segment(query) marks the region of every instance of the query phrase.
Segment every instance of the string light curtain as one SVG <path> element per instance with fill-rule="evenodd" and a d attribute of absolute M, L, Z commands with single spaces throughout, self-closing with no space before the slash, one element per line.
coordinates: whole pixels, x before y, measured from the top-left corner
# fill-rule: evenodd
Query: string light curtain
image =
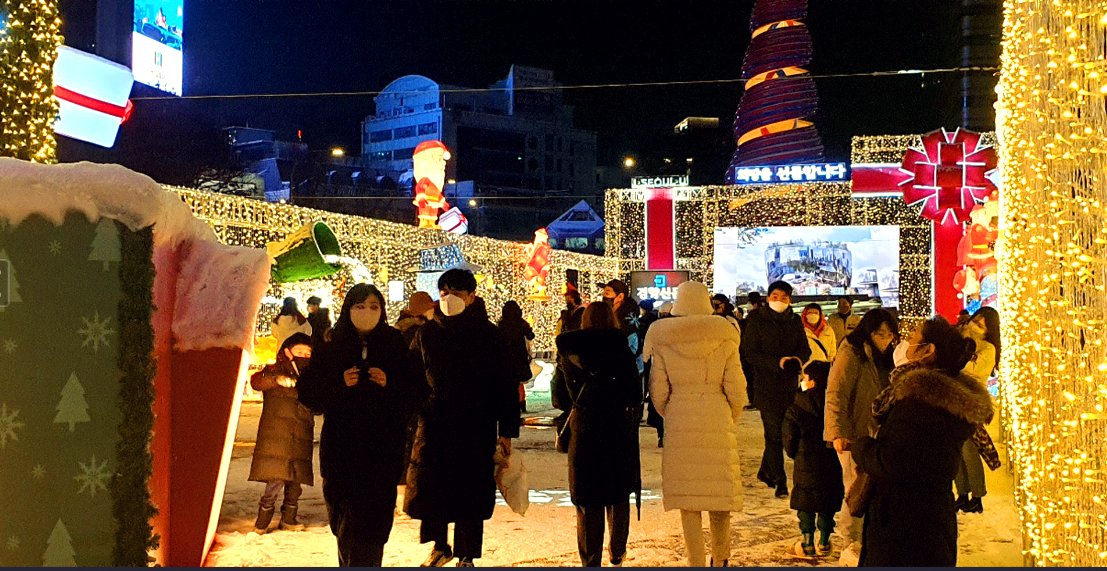
<path fill-rule="evenodd" d="M 1107 479 L 1103 473 L 1107 447 L 1107 352 L 1103 349 L 1107 325 L 1104 273 L 1107 268 L 1107 218 L 1103 209 L 1107 196 L 1107 113 L 1104 106 L 1107 93 L 1107 0 L 1006 0 L 1004 7 L 1003 49 L 997 117 L 1004 188 L 1001 198 L 1001 235 L 997 251 L 1000 270 L 1000 304 L 1004 323 L 1001 373 L 1009 388 L 1003 403 L 1011 422 L 1008 451 L 1016 471 L 1016 499 L 1022 520 L 1027 563 L 1042 566 L 1101 566 L 1107 563 Z"/>
<path fill-rule="evenodd" d="M 61 26 L 56 0 L 0 0 L 0 14 L 6 21 L 6 25 L 0 25 L 0 155 L 41 163 L 56 163 L 56 145 L 53 128 L 58 112 L 58 105 L 53 93 L 52 71 L 58 48 L 62 43 Z"/>
<path fill-rule="evenodd" d="M 616 259 L 554 250 L 549 261 L 548 287 L 552 297 L 546 301 L 527 299 L 527 283 L 523 277 L 527 261 L 526 244 L 417 228 L 409 225 L 227 195 L 166 186 L 179 195 L 196 216 L 209 224 L 223 243 L 258 248 L 282 239 L 305 224 L 321 219 L 333 230 L 341 245 L 344 255 L 364 263 L 373 282 L 387 298 L 391 281 L 404 281 L 403 298 L 387 300 L 386 306 L 390 320 L 394 323 L 414 290 L 421 251 L 447 242 L 459 244 L 466 261 L 482 268 L 478 273 L 478 293 L 485 301 L 490 315 L 497 321 L 502 307 L 508 300 L 517 300 L 527 318 L 532 319 L 536 335 L 535 350 L 553 350 L 555 325 L 565 304 L 561 296 L 569 269 L 578 270 L 578 290 L 592 299 L 598 299 L 602 290 L 597 285 L 618 277 Z M 319 295 L 336 320 L 347 290 L 365 277 L 348 268 L 330 277 L 287 284 L 271 283 L 266 298 L 275 301 L 264 305 L 259 312 L 257 326 L 259 334 L 267 334 L 272 320 L 280 309 L 280 300 L 287 296 L 295 297 L 303 308 L 308 296 Z"/>

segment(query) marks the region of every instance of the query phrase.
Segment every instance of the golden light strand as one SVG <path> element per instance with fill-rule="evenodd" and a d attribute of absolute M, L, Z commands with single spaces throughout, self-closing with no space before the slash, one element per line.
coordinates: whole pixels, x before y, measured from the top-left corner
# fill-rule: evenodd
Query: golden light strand
<path fill-rule="evenodd" d="M 997 249 L 1003 329 L 1002 378 L 1006 379 L 1003 403 L 1008 420 L 1008 449 L 1016 477 L 1015 497 L 1022 521 L 1028 565 L 1101 566 L 1107 563 L 1107 478 L 1103 474 L 1107 445 L 1107 352 L 1104 348 L 1107 319 L 1104 273 L 1107 268 L 1107 180 L 1105 96 L 1107 92 L 1107 0 L 1007 0 L 1004 6 L 1003 49 L 997 116 L 1003 186 L 1000 203 L 1002 232 Z"/>

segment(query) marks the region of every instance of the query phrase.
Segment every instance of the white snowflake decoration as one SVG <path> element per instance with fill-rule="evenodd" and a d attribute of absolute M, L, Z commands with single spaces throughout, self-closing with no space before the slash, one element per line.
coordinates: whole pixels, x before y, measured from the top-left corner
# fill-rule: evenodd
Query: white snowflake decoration
<path fill-rule="evenodd" d="M 45 478 L 46 474 L 46 469 L 43 465 L 39 464 L 34 467 L 31 472 L 33 478 L 37 480 L 41 480 Z"/>
<path fill-rule="evenodd" d="M 19 549 L 20 545 L 20 539 L 16 536 L 10 536 L 7 540 L 7 547 L 9 551 L 15 551 Z"/>
<path fill-rule="evenodd" d="M 13 441 L 19 440 L 15 430 L 24 427 L 24 423 L 17 421 L 18 411 L 13 409 L 9 412 L 6 403 L 0 404 L 0 449 L 5 448 L 9 439 Z"/>
<path fill-rule="evenodd" d="M 110 346 L 107 339 L 107 336 L 115 333 L 114 330 L 107 327 L 110 317 L 106 317 L 101 321 L 97 310 L 92 319 L 81 317 L 85 325 L 84 329 L 80 329 L 76 332 L 84 337 L 82 348 L 87 346 L 92 343 L 94 352 L 98 352 L 101 343 L 106 347 Z"/>
<path fill-rule="evenodd" d="M 78 491 L 78 495 L 82 493 L 87 489 L 90 493 L 90 497 L 94 497 L 98 488 L 106 491 L 106 484 L 112 475 L 106 471 L 107 460 L 97 464 L 94 454 L 89 463 L 78 462 L 83 473 L 73 477 L 82 485 Z"/>
<path fill-rule="evenodd" d="M 4 341 L 3 348 L 6 353 L 10 354 L 14 353 L 18 346 L 17 342 L 13 339 L 9 339 Z"/>
<path fill-rule="evenodd" d="M 56 255 L 61 252 L 62 247 L 60 241 L 56 240 L 50 242 L 49 246 L 49 250 L 52 255 Z"/>

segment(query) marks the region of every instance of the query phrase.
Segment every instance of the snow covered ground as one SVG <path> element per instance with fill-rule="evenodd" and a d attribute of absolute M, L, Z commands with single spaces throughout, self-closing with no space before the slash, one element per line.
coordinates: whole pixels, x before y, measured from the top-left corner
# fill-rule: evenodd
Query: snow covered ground
<path fill-rule="evenodd" d="M 336 566 L 335 542 L 326 523 L 326 511 L 319 486 L 306 487 L 300 502 L 300 520 L 307 528 L 301 532 L 271 531 L 262 537 L 252 532 L 259 499 L 265 485 L 247 480 L 261 404 L 244 403 L 215 541 L 205 565 L 210 566 Z M 480 566 L 579 566 L 575 532 L 575 513 L 568 500 L 566 456 L 555 452 L 553 428 L 525 427 L 515 447 L 525 455 L 532 503 L 525 517 L 516 515 L 500 501 L 491 520 L 485 522 L 484 557 L 476 562 Z M 733 515 L 731 566 L 835 566 L 843 544 L 836 536 L 832 556 L 818 562 L 789 557 L 786 552 L 799 537 L 796 517 L 785 499 L 779 499 L 754 477 L 759 463 L 762 440 L 760 419 L 757 412 L 744 412 L 739 425 L 743 477 L 746 488 L 745 510 Z M 1006 466 L 988 474 L 989 495 L 984 498 L 985 513 L 960 516 L 960 566 L 1022 566 L 1022 538 L 1012 496 L 1012 485 Z M 679 512 L 662 510 L 660 473 L 661 450 L 657 448 L 655 430 L 642 426 L 641 435 L 644 492 L 641 521 L 632 518 L 626 566 L 684 566 L 684 551 Z M 431 546 L 418 544 L 418 521 L 397 515 L 383 563 L 387 566 L 418 566 L 428 554 Z M 547 391 L 536 390 L 528 393 L 529 416 L 553 416 Z"/>

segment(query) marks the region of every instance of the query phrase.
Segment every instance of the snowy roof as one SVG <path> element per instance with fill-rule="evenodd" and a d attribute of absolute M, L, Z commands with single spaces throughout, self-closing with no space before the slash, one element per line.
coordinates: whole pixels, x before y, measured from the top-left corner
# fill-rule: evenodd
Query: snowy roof
<path fill-rule="evenodd" d="M 602 232 L 604 228 L 604 222 L 586 201 L 582 200 L 546 227 L 550 238 L 559 239 L 570 237 L 591 237 Z"/>

